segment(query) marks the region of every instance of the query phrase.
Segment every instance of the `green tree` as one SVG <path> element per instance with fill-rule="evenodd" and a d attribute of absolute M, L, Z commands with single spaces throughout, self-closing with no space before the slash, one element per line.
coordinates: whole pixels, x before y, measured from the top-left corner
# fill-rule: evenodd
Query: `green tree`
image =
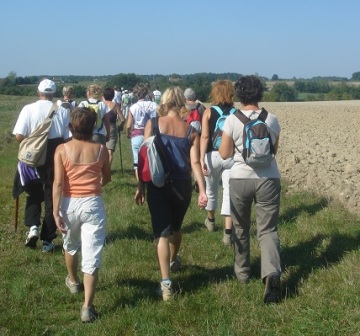
<path fill-rule="evenodd" d="M 360 81 L 360 71 L 358 72 L 356 72 L 352 74 L 352 76 L 351 80 L 356 81 Z"/>
<path fill-rule="evenodd" d="M 267 94 L 267 99 L 270 99 L 270 101 L 281 102 L 289 102 L 296 101 L 296 91 L 294 88 L 283 82 L 281 83 L 276 83 L 272 88 L 269 94 L 268 96 Z"/>
<path fill-rule="evenodd" d="M 279 79 L 278 75 L 276 74 L 275 73 L 272 77 L 273 82 L 274 81 L 278 81 Z"/>

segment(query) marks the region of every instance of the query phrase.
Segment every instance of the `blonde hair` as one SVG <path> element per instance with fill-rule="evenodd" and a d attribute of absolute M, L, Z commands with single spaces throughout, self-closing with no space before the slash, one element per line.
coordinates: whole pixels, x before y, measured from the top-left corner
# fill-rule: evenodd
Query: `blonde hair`
<path fill-rule="evenodd" d="M 213 83 L 210 95 L 212 105 L 228 105 L 233 106 L 234 102 L 234 98 L 235 92 L 234 87 L 231 81 L 229 80 L 219 80 Z"/>
<path fill-rule="evenodd" d="M 101 87 L 99 85 L 95 84 L 92 84 L 87 87 L 87 91 L 90 97 L 97 99 L 101 99 L 103 91 Z"/>
<path fill-rule="evenodd" d="M 181 87 L 168 87 L 170 88 L 166 89 L 164 93 L 162 94 L 160 103 L 158 108 L 158 112 L 160 116 L 166 116 L 170 110 L 171 110 L 177 113 L 181 116 L 186 115 L 188 111 L 186 107 L 186 101 L 183 92 L 180 88 Z"/>
<path fill-rule="evenodd" d="M 63 96 L 67 96 L 72 95 L 74 94 L 74 90 L 73 86 L 64 86 L 62 90 Z"/>

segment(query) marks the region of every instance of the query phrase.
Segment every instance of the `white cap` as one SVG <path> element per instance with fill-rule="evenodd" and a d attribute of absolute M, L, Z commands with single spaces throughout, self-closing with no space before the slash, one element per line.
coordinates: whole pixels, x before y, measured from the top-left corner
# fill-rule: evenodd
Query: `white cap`
<path fill-rule="evenodd" d="M 56 92 L 56 86 L 54 82 L 48 79 L 45 79 L 41 81 L 38 87 L 38 91 L 42 93 L 47 93 L 51 94 Z"/>

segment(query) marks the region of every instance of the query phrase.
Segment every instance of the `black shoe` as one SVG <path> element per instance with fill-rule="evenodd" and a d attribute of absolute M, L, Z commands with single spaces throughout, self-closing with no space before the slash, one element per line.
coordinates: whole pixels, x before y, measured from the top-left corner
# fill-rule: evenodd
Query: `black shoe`
<path fill-rule="evenodd" d="M 267 276 L 265 284 L 264 301 L 265 304 L 276 303 L 280 302 L 281 300 L 280 287 L 280 275 L 276 273 L 272 273 Z"/>

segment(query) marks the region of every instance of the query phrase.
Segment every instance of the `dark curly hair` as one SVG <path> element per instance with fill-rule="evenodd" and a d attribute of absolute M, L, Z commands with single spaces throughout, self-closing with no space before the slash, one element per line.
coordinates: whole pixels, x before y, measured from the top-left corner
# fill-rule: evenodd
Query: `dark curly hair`
<path fill-rule="evenodd" d="M 97 120 L 97 115 L 94 109 L 85 107 L 77 107 L 71 112 L 70 117 L 69 130 L 70 130 L 74 139 L 81 140 L 89 140 L 92 138 L 94 126 Z"/>
<path fill-rule="evenodd" d="M 141 84 L 137 84 L 133 89 L 133 93 L 135 97 L 139 100 L 141 99 L 145 99 L 149 92 L 149 90 L 148 85 L 140 83 Z"/>
<path fill-rule="evenodd" d="M 240 78 L 236 81 L 234 85 L 235 91 L 237 97 L 242 104 L 247 105 L 256 104 L 262 100 L 264 89 L 264 87 L 259 77 L 252 75 L 247 75 L 249 76 L 244 76 Z"/>

